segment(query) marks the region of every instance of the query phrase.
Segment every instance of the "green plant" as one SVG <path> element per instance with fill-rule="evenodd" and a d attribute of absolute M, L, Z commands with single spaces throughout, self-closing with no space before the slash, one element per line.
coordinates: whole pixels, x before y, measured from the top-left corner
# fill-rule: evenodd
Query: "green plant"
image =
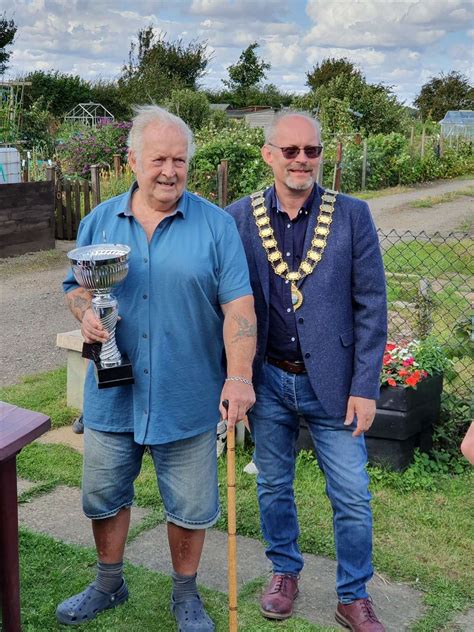
<path fill-rule="evenodd" d="M 452 366 L 452 362 L 448 359 L 444 350 L 433 337 L 429 337 L 421 341 L 412 340 L 404 344 L 387 343 L 383 359 L 383 364 L 381 374 L 381 385 L 410 387 L 415 388 L 419 382 L 428 376 L 443 373 Z"/>

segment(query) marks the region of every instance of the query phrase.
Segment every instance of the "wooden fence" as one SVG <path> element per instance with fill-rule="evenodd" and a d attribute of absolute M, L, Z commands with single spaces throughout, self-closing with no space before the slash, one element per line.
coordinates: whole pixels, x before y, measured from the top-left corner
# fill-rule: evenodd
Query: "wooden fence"
<path fill-rule="evenodd" d="M 0 185 L 0 257 L 8 257 L 41 250 L 48 250 L 54 248 L 54 192 L 51 183 L 43 181 Z"/>
<path fill-rule="evenodd" d="M 91 169 L 91 180 L 81 179 L 70 179 L 63 176 L 60 170 L 53 166 L 47 168 L 47 179 L 55 182 L 55 237 L 59 239 L 72 240 L 76 239 L 79 224 L 82 218 L 101 202 L 99 171 L 99 166 L 93 165 Z"/>

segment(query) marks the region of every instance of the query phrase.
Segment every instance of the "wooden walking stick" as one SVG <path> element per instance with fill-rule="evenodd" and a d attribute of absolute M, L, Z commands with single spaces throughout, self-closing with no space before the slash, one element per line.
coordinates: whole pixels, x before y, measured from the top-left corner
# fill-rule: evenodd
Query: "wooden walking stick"
<path fill-rule="evenodd" d="M 228 510 L 228 582 L 229 604 L 229 632 L 237 632 L 238 628 L 237 611 L 237 567 L 236 524 L 236 484 L 235 461 L 235 425 L 231 430 L 228 426 L 227 433 L 227 488 Z M 228 401 L 224 400 L 222 404 L 228 411 Z"/>

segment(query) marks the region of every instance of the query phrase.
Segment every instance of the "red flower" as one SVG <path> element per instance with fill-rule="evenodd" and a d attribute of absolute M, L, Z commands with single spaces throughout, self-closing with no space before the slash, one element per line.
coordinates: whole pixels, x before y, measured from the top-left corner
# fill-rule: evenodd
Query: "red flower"
<path fill-rule="evenodd" d="M 383 358 L 383 364 L 386 365 L 390 364 L 390 363 L 392 360 L 392 356 L 389 354 L 385 354 Z"/>
<path fill-rule="evenodd" d="M 387 343 L 386 346 L 386 351 L 389 352 L 394 350 L 397 346 L 396 344 L 392 343 Z"/>
<path fill-rule="evenodd" d="M 398 384 L 396 382 L 393 378 L 389 378 L 387 381 L 388 385 L 389 385 L 393 387 L 394 387 Z"/>
<path fill-rule="evenodd" d="M 409 366 L 413 364 L 414 362 L 413 356 L 403 361 L 403 366 Z"/>
<path fill-rule="evenodd" d="M 414 374 L 409 377 L 405 380 L 406 385 L 414 387 L 419 382 L 420 378 L 420 376 L 417 376 Z"/>

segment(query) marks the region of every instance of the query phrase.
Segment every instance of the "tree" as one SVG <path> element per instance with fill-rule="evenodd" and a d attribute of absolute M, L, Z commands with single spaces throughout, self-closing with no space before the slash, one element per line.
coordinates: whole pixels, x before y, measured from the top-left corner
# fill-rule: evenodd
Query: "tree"
<path fill-rule="evenodd" d="M 339 75 L 333 78 L 313 92 L 293 99 L 293 106 L 316 113 L 321 120 L 323 129 L 326 134 L 342 134 L 357 130 L 366 134 L 389 133 L 393 131 L 399 131 L 404 124 L 407 117 L 405 110 L 393 94 L 390 87 L 382 84 L 369 84 L 362 75 L 357 74 L 349 78 L 344 75 Z"/>
<path fill-rule="evenodd" d="M 327 84 L 333 79 L 341 75 L 345 76 L 348 79 L 355 77 L 362 78 L 361 72 L 357 69 L 355 65 L 346 58 L 326 58 L 321 63 L 316 65 L 312 70 L 306 73 L 307 79 L 306 84 L 313 90 L 315 90 L 321 86 Z"/>
<path fill-rule="evenodd" d="M 211 113 L 208 100 L 204 93 L 194 91 L 186 88 L 186 89 L 173 90 L 170 97 L 165 103 L 168 110 L 183 119 L 190 127 L 194 131 L 200 129 L 209 119 Z"/>
<path fill-rule="evenodd" d="M 436 121 L 441 121 L 448 110 L 474 109 L 474 88 L 469 82 L 467 77 L 456 71 L 452 71 L 446 75 L 442 73 L 438 76 L 432 78 L 422 86 L 421 90 L 414 102 L 415 106 L 419 109 L 423 120 L 430 119 Z"/>
<path fill-rule="evenodd" d="M 256 88 L 259 84 L 266 76 L 265 71 L 271 68 L 270 64 L 260 59 L 255 52 L 259 45 L 257 42 L 252 42 L 241 54 L 237 63 L 228 67 L 229 79 L 222 82 L 235 94 L 235 99 L 236 105 L 248 105 L 247 100 L 250 92 L 252 88 Z"/>
<path fill-rule="evenodd" d="M 57 117 L 61 117 L 68 112 L 79 103 L 91 101 L 91 88 L 89 84 L 78 75 L 70 75 L 51 70 L 47 72 L 43 71 L 35 71 L 26 75 L 25 80 L 32 83 L 25 92 L 24 99 L 25 108 L 31 107 L 38 99 L 43 98 L 44 106 L 50 113 Z"/>
<path fill-rule="evenodd" d="M 129 61 L 123 68 L 119 82 L 119 86 L 129 103 L 140 103 L 154 101 L 162 104 L 170 95 L 172 90 L 187 88 L 195 90 L 197 86 L 197 81 L 204 73 L 210 58 L 207 49 L 207 44 L 193 39 L 186 47 L 180 39 L 173 41 L 167 41 L 165 33 L 160 32 L 156 33 L 151 25 L 138 32 L 138 42 L 132 42 L 129 54 Z"/>
<path fill-rule="evenodd" d="M 17 27 L 12 19 L 8 20 L 4 12 L 0 18 L 0 75 L 4 73 L 8 66 L 8 62 L 12 51 L 7 52 L 5 49 L 13 44 L 14 38 L 17 31 Z"/>

